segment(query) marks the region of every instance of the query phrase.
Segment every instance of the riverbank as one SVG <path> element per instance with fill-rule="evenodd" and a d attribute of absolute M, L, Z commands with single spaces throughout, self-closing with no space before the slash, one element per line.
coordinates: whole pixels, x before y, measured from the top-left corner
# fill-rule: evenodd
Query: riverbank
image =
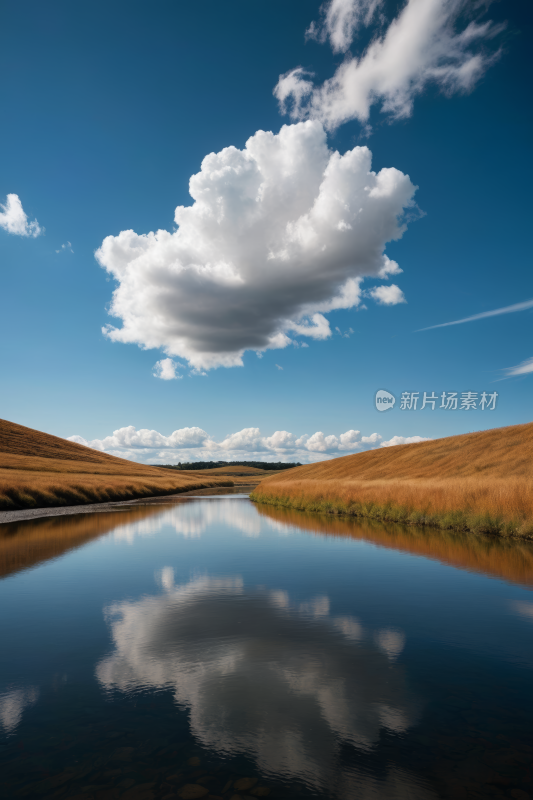
<path fill-rule="evenodd" d="M 77 506 L 99 504 L 175 494 L 203 488 L 232 487 L 235 481 L 227 477 L 174 471 L 141 464 L 112 456 L 70 441 L 0 419 L 0 511 Z"/>
<path fill-rule="evenodd" d="M 521 425 L 413 444 L 384 448 L 297 468 L 284 475 L 271 477 L 261 483 L 251 495 L 251 500 L 284 508 L 428 526 L 446 530 L 466 531 L 531 539 L 533 535 L 533 424 Z"/>
<path fill-rule="evenodd" d="M 45 518 L 123 511 L 134 508 L 151 508 L 175 502 L 184 498 L 201 497 L 205 498 L 239 494 L 250 494 L 255 485 L 243 485 L 230 487 L 213 487 L 190 490 L 168 495 L 154 495 L 122 501 L 98 503 L 90 503 L 83 505 L 62 506 L 34 508 L 6 511 L 0 510 L 0 526 L 20 522 Z"/>
<path fill-rule="evenodd" d="M 302 496 L 298 497 L 277 496 L 263 493 L 257 490 L 250 494 L 250 499 L 256 503 L 270 505 L 280 508 L 324 514 L 332 514 L 419 526 L 428 526 L 442 530 L 448 530 L 489 534 L 533 540 L 533 523 L 528 520 L 505 519 L 493 517 L 489 514 L 475 513 L 467 511 L 449 511 L 438 513 L 429 513 L 403 506 L 390 504 L 380 504 L 370 501 L 366 503 L 350 502 L 346 503 L 341 500 L 323 499 Z"/>

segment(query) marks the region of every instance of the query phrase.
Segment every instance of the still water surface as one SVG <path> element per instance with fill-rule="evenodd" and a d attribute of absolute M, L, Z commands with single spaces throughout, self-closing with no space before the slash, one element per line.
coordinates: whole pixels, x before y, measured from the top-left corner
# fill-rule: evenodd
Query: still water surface
<path fill-rule="evenodd" d="M 350 800 L 377 798 L 533 798 L 533 547 L 528 544 L 389 525 L 353 522 L 253 505 L 245 495 L 191 498 L 106 513 L 44 519 L 0 527 L 0 768 L 2 797 L 150 800 L 161 798 L 258 798 L 329 797 Z"/>

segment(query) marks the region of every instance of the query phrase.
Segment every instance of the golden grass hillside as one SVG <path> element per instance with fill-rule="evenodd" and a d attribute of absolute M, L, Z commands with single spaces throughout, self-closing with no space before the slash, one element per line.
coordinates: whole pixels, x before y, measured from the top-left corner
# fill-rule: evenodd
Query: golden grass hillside
<path fill-rule="evenodd" d="M 229 478 L 168 470 L 144 465 L 118 458 L 54 436 L 4 420 L 0 420 L 0 510 L 8 510 L 123 500 L 176 493 L 201 488 L 234 485 Z"/>
<path fill-rule="evenodd" d="M 533 423 L 520 425 L 411 444 L 379 449 L 296 468 L 262 481 L 252 495 L 253 500 L 291 508 L 349 514 L 416 524 L 428 524 L 447 529 L 468 530 L 533 538 Z"/>
<path fill-rule="evenodd" d="M 275 471 L 266 472 L 266 470 L 254 467 L 235 465 L 227 465 L 205 470 L 199 470 L 197 472 L 204 471 L 214 475 L 228 475 L 242 477 L 264 477 L 266 473 L 269 475 L 274 473 Z"/>

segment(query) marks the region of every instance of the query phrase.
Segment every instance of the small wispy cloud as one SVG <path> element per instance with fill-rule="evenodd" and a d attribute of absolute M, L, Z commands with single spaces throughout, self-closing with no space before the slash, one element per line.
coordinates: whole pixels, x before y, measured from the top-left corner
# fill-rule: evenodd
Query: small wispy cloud
<path fill-rule="evenodd" d="M 331 0 L 322 7 L 320 20 L 309 27 L 305 36 L 321 42 L 329 42 L 334 53 L 346 53 L 344 58 L 331 78 L 316 84 L 314 74 L 300 66 L 280 76 L 274 91 L 282 113 L 289 113 L 293 119 L 319 119 L 329 131 L 350 120 L 358 120 L 367 134 L 369 130 L 368 120 L 373 106 L 378 105 L 382 113 L 393 121 L 411 116 L 415 99 L 433 85 L 446 96 L 471 92 L 500 54 L 500 49 L 490 42 L 505 29 L 505 25 L 481 20 L 488 3 L 465 0 L 406 0 L 396 17 L 387 23 L 381 11 L 382 0 Z M 368 46 L 358 55 L 351 55 L 350 47 L 363 29 L 373 25 Z"/>
<path fill-rule="evenodd" d="M 354 332 L 352 328 L 351 327 L 347 330 L 343 332 L 339 327 L 335 327 L 335 332 L 339 335 L 344 338 L 350 338 L 350 337 Z"/>
<path fill-rule="evenodd" d="M 530 300 L 493 310 L 481 313 L 457 320 L 438 324 L 417 330 L 416 332 L 420 332 L 433 329 L 461 324 L 495 316 L 527 310 L 533 308 L 533 299 Z"/>
<path fill-rule="evenodd" d="M 54 251 L 57 253 L 66 252 L 74 253 L 72 252 L 74 252 L 70 241 L 65 242 L 67 243 L 62 244 L 60 248 Z"/>
<path fill-rule="evenodd" d="M 8 194 L 5 206 L 0 203 L 0 227 L 12 234 L 27 237 L 35 238 L 45 231 L 39 225 L 37 220 L 29 221 L 27 216 L 23 209 L 19 196 L 16 194 Z"/>
<path fill-rule="evenodd" d="M 525 360 L 516 366 L 505 369 L 506 377 L 510 377 L 533 373 L 533 357 Z"/>
<path fill-rule="evenodd" d="M 359 27 L 370 25 L 380 10 L 384 0 L 332 0 L 329 4 L 324 4 L 321 8 L 321 19 L 319 23 L 313 21 L 305 33 L 306 39 L 313 39 L 321 43 L 325 42 L 329 39 L 331 47 L 334 53 L 345 53 L 349 48 Z M 385 21 L 382 16 L 381 21 Z"/>
<path fill-rule="evenodd" d="M 278 370 L 283 370 L 283 367 L 276 363 L 275 366 L 276 366 Z"/>

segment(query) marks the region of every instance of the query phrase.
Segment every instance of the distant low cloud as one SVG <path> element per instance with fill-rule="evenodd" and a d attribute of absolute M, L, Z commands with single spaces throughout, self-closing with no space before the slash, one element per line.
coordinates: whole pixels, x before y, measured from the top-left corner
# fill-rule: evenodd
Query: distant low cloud
<path fill-rule="evenodd" d="M 183 376 L 177 373 L 178 364 L 172 358 L 166 358 L 155 363 L 153 373 L 154 377 L 164 380 L 173 380 L 182 378 Z"/>
<path fill-rule="evenodd" d="M 201 428 L 196 427 L 179 429 L 167 436 L 156 431 L 128 426 L 116 430 L 113 434 L 102 439 L 87 440 L 77 434 L 67 439 L 117 456 L 144 463 L 154 463 L 186 462 L 196 460 L 231 460 L 299 461 L 304 463 L 371 449 L 428 440 L 418 436 L 409 437 L 395 436 L 388 441 L 376 432 L 365 436 L 358 430 L 350 430 L 338 435 L 318 431 L 311 435 L 306 434 L 299 436 L 287 431 L 277 431 L 265 437 L 258 428 L 246 428 L 228 435 L 218 442 Z"/>
<path fill-rule="evenodd" d="M 312 73 L 299 66 L 281 76 L 274 92 L 279 102 L 282 113 L 289 113 L 294 120 L 317 119 L 330 131 L 351 119 L 367 123 L 372 105 L 379 105 L 382 112 L 392 120 L 411 116 L 414 99 L 432 84 L 446 95 L 470 92 L 498 57 L 499 51 L 487 46 L 505 27 L 489 21 L 482 22 L 478 15 L 485 10 L 487 3 L 472 3 L 467 0 L 407 0 L 399 14 L 384 28 L 381 0 L 331 0 L 324 6 L 321 20 L 308 28 L 307 37 L 329 42 L 334 52 L 346 52 L 362 28 L 377 23 L 369 45 L 360 56 L 347 55 L 332 77 L 321 84 L 314 84 Z"/>
<path fill-rule="evenodd" d="M 0 227 L 12 234 L 27 237 L 38 237 L 43 231 L 36 220 L 29 221 L 27 216 L 23 209 L 19 196 L 16 194 L 8 194 L 5 205 L 0 204 Z"/>
<path fill-rule="evenodd" d="M 359 306 L 362 281 L 365 276 L 386 279 L 402 270 L 383 253 L 387 242 L 401 238 L 405 229 L 404 211 L 412 207 L 415 188 L 408 176 L 391 167 L 373 173 L 369 148 L 358 146 L 342 155 L 329 149 L 321 122 L 310 121 L 282 127 L 278 134 L 258 130 L 247 142 L 243 151 L 231 146 L 205 157 L 200 172 L 190 179 L 191 207 L 179 206 L 174 213 L 178 230 L 138 234 L 131 229 L 105 239 L 96 254 L 97 260 L 117 281 L 109 313 L 122 321 L 122 327 L 107 325 L 103 332 L 113 341 L 136 344 L 143 348 L 161 348 L 167 356 L 185 359 L 195 369 L 240 366 L 246 349 L 257 352 L 289 346 L 296 338 L 325 339 L 332 334 L 325 313 Z"/>
<path fill-rule="evenodd" d="M 419 436 L 406 437 L 398 436 L 394 436 L 389 440 L 381 443 L 381 447 L 387 447 L 399 445 L 406 444 L 416 443 L 426 441 L 430 441 L 430 439 Z"/>

